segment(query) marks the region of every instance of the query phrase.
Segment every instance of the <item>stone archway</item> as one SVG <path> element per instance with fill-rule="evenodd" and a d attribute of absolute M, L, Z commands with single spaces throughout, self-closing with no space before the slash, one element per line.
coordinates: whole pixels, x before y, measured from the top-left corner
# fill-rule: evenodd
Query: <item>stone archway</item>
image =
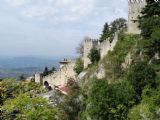
<path fill-rule="evenodd" d="M 44 85 L 47 89 L 49 87 L 49 83 L 46 81 L 45 80 Z"/>
<path fill-rule="evenodd" d="M 51 89 L 52 91 L 52 88 L 46 80 L 44 83 L 45 88 L 50 91 Z"/>

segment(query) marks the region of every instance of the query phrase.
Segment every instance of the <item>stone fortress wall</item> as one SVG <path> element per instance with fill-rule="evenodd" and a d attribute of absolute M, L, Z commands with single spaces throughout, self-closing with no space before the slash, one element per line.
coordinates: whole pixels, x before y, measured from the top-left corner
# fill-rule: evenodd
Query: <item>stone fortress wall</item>
<path fill-rule="evenodd" d="M 35 81 L 36 83 L 40 83 L 44 85 L 46 81 L 53 89 L 56 86 L 64 86 L 66 85 L 68 80 L 71 79 L 76 79 L 76 74 L 74 70 L 76 60 L 66 60 L 61 62 L 60 63 L 60 69 L 57 71 L 47 76 L 43 77 L 42 78 L 41 74 L 35 74 Z M 89 58 L 88 59 L 88 54 L 89 54 L 91 49 L 94 47 L 98 48 L 100 51 L 101 60 L 102 59 L 107 55 L 109 51 L 113 51 L 114 47 L 116 44 L 118 40 L 118 33 L 115 33 L 115 36 L 111 43 L 109 40 L 107 40 L 101 43 L 100 44 L 98 39 L 91 39 L 87 38 L 83 43 L 84 53 L 82 58 L 84 63 L 84 68 L 87 68 L 90 63 L 91 65 L 91 62 Z"/>
<path fill-rule="evenodd" d="M 66 85 L 68 80 L 70 79 L 74 79 L 75 81 L 76 73 L 74 72 L 75 60 L 69 60 L 71 61 L 66 60 L 68 61 L 63 61 L 67 63 L 63 64 L 61 63 L 60 69 L 57 71 L 47 76 L 43 77 L 42 78 L 40 74 L 35 74 L 35 82 L 40 83 L 44 85 L 45 85 L 46 81 L 53 89 L 55 86 L 61 86 L 59 85 L 64 86 Z"/>
<path fill-rule="evenodd" d="M 87 68 L 90 63 L 91 65 L 91 62 L 89 58 L 88 57 L 88 53 L 89 55 L 90 51 L 93 47 L 97 47 L 100 51 L 101 59 L 102 59 L 107 55 L 109 51 L 113 51 L 114 48 L 118 40 L 118 32 L 116 32 L 113 41 L 111 42 L 108 40 L 103 41 L 105 42 L 99 43 L 98 40 L 93 39 L 87 40 L 85 40 L 83 44 L 84 48 L 83 60 L 84 62 L 84 68 Z M 127 32 L 129 33 L 136 34 L 140 34 L 141 30 L 138 27 L 138 23 L 136 21 L 139 15 L 140 16 L 141 16 L 141 12 L 143 8 L 144 8 L 146 4 L 146 0 L 128 0 L 128 28 Z"/>
<path fill-rule="evenodd" d="M 118 33 L 115 33 L 115 35 L 111 43 L 109 39 L 104 41 L 105 42 L 100 43 L 99 40 L 95 39 L 88 39 L 84 40 L 83 45 L 84 52 L 83 56 L 84 68 L 87 68 L 90 63 L 91 65 L 91 62 L 89 58 L 88 59 L 88 54 L 89 54 L 91 49 L 94 47 L 95 47 L 100 50 L 100 55 L 102 60 L 106 55 L 107 55 L 109 51 L 113 51 L 114 48 L 118 40 Z"/>
<path fill-rule="evenodd" d="M 67 61 L 69 60 L 65 61 L 61 61 L 63 62 L 60 64 L 60 69 L 54 73 L 51 74 L 47 76 L 43 77 L 39 74 L 35 74 L 35 82 L 40 83 L 44 85 L 46 81 L 53 89 L 55 87 L 53 86 L 58 86 L 62 85 L 64 86 L 66 85 L 68 80 L 71 79 L 76 79 L 76 74 L 74 70 L 76 60 Z M 118 40 L 118 33 L 115 33 L 115 36 L 111 43 L 109 40 L 107 40 L 101 43 L 100 44 L 98 39 L 91 39 L 87 38 L 83 43 L 84 53 L 82 58 L 84 63 L 84 68 L 87 68 L 90 63 L 91 65 L 91 62 L 89 58 L 88 59 L 88 54 L 89 54 L 91 49 L 94 47 L 98 48 L 100 51 L 101 60 L 102 59 L 107 55 L 109 51 L 113 51 L 114 47 L 116 44 Z M 65 63 L 66 62 L 68 63 Z"/>
<path fill-rule="evenodd" d="M 101 58 L 102 59 L 107 55 L 109 51 L 113 51 L 116 44 L 118 40 L 118 33 L 119 32 L 115 33 L 114 37 L 111 43 L 109 39 L 99 44 L 101 45 L 99 45 Z"/>
<path fill-rule="evenodd" d="M 55 86 L 64 85 L 64 87 L 67 83 L 68 79 L 76 79 L 76 74 L 74 71 L 75 61 L 63 61 L 61 64 L 60 69 L 54 73 L 47 76 L 43 77 L 39 74 L 35 74 L 35 82 L 40 83 L 44 85 L 46 81 L 53 89 L 54 87 Z M 118 32 L 116 33 L 115 34 L 114 38 L 111 43 L 109 40 L 107 40 L 101 43 L 98 42 L 100 41 L 96 39 L 92 39 L 88 38 L 83 42 L 83 52 L 84 52 L 82 57 L 84 64 L 84 68 L 87 68 L 90 63 L 91 65 L 91 62 L 89 58 L 88 59 L 88 54 L 89 54 L 91 49 L 94 47 L 98 48 L 100 51 L 101 60 L 102 59 L 107 55 L 109 51 L 113 51 L 114 48 L 118 40 Z M 138 20 L 137 19 L 137 17 L 141 15 L 141 11 L 144 6 L 145 8 L 146 3 L 146 0 L 128 0 L 129 9 L 128 12 L 128 33 L 136 34 L 140 34 L 141 31 L 140 30 L 138 27 L 138 23 L 134 21 Z"/>
<path fill-rule="evenodd" d="M 91 49 L 94 47 L 97 47 L 99 43 L 98 40 L 99 39 L 95 39 L 85 38 L 87 39 L 83 41 L 83 56 L 82 60 L 83 58 L 84 68 L 87 68 L 90 63 L 91 65 L 91 62 L 89 58 L 88 57 L 89 54 Z"/>
<path fill-rule="evenodd" d="M 146 0 L 128 0 L 128 33 L 136 34 L 140 34 L 141 31 L 138 27 L 138 23 L 136 21 L 139 15 L 140 16 L 141 16 L 141 12 L 143 8 L 144 8 L 146 4 Z"/>

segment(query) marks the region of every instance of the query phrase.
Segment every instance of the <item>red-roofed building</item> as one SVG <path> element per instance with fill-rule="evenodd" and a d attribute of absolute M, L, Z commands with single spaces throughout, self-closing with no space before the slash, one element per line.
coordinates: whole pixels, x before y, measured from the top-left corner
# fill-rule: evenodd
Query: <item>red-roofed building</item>
<path fill-rule="evenodd" d="M 60 86 L 55 86 L 55 89 L 66 95 L 68 95 L 69 89 L 68 87 L 63 85 L 58 85 Z"/>

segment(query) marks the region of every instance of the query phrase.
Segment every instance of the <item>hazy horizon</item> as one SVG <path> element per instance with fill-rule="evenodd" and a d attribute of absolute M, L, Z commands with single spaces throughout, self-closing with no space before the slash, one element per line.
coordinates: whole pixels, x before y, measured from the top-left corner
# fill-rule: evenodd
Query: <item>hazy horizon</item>
<path fill-rule="evenodd" d="M 12 58 L 10 59 L 15 58 L 38 58 L 49 59 L 53 59 L 51 58 L 56 59 L 60 59 L 67 58 L 65 59 L 69 58 L 68 59 L 76 58 L 77 57 L 76 53 L 75 55 L 64 55 L 60 56 L 62 55 L 56 56 L 52 55 L 54 56 L 50 55 L 2 55 L 1 54 L 0 59 L 5 59 Z"/>

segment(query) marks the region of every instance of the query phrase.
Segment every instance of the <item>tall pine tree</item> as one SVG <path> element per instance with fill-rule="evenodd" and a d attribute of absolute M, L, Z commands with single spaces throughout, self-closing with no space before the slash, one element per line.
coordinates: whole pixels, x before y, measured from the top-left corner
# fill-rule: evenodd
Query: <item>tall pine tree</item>
<path fill-rule="evenodd" d="M 43 72 L 43 76 L 47 76 L 49 73 L 48 67 L 46 66 Z"/>
<path fill-rule="evenodd" d="M 105 41 L 109 36 L 110 38 L 110 31 L 108 23 L 105 23 L 104 28 L 101 35 L 100 39 L 100 43 L 101 42 Z"/>

